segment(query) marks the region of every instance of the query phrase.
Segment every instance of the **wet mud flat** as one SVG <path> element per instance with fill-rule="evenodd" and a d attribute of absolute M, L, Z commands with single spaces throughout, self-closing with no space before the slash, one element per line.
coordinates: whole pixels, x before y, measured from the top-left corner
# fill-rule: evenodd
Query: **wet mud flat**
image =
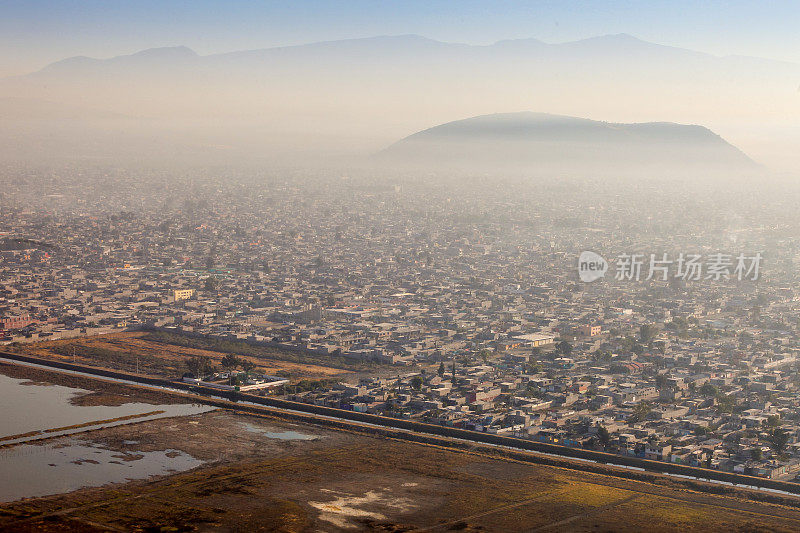
<path fill-rule="evenodd" d="M 800 499 L 650 475 L 650 482 L 512 460 L 477 446 L 468 451 L 334 429 L 313 423 L 287 421 L 278 414 L 264 415 L 243 414 L 232 407 L 193 415 L 143 421 L 4 449 L 17 461 L 40 455 L 36 468 L 63 469 L 70 484 L 57 488 L 62 494 L 29 493 L 30 498 L 0 503 L 0 530 L 23 531 L 444 531 L 796 531 L 800 529 Z M 85 394 L 111 394 L 129 401 L 158 403 L 165 394 L 132 387 L 85 379 Z M 43 372 L 27 377 L 38 387 L 59 379 L 58 373 Z"/>
<path fill-rule="evenodd" d="M 0 502 L 11 503 L 21 499 L 65 493 L 86 487 L 96 487 L 138 480 L 149 480 L 156 476 L 163 476 L 196 468 L 206 464 L 218 464 L 240 460 L 246 456 L 276 455 L 291 449 L 279 444 L 294 441 L 317 441 L 319 435 L 298 432 L 290 425 L 246 425 L 233 413 L 209 413 L 153 420 L 130 425 L 100 429 L 78 435 L 50 439 L 45 442 L 33 442 L 0 448 L 0 477 L 5 481 L 0 487 Z"/>
<path fill-rule="evenodd" d="M 0 450 L 0 477 L 5 480 L 0 486 L 0 502 L 12 502 L 22 499 L 70 492 L 88 486 L 102 486 L 114 483 L 124 483 L 136 479 L 148 479 L 154 476 L 183 471 L 200 466 L 202 462 L 180 451 L 169 449 L 147 452 L 113 450 L 83 438 L 63 438 L 43 444 L 24 444 Z"/>
<path fill-rule="evenodd" d="M 0 362 L 0 374 L 12 378 L 24 380 L 25 384 L 32 387 L 37 386 L 59 385 L 84 390 L 83 394 L 74 397 L 70 400 L 74 405 L 93 406 L 115 406 L 131 402 L 155 404 L 173 404 L 186 403 L 186 400 L 167 392 L 131 386 L 126 384 L 100 380 L 28 366 L 9 363 Z"/>
<path fill-rule="evenodd" d="M 151 419 L 195 414 L 208 411 L 214 408 L 186 399 L 181 403 L 175 403 L 176 397 L 167 398 L 163 395 L 154 395 L 145 390 L 139 396 L 136 390 L 127 387 L 109 388 L 115 384 L 101 381 L 81 380 L 81 385 L 86 385 L 94 389 L 77 388 L 67 375 L 54 372 L 47 373 L 33 368 L 10 365 L 0 366 L 0 405 L 4 406 L 0 413 L 0 450 L 10 445 L 91 431 L 99 428 L 133 423 Z M 156 403 L 159 398 L 166 399 L 168 403 Z"/>
<path fill-rule="evenodd" d="M 442 448 L 332 430 L 314 425 L 220 410 L 197 415 L 143 422 L 134 425 L 94 431 L 84 445 L 101 449 L 119 463 L 142 461 L 150 454 L 171 454 L 200 463 L 184 471 L 166 472 L 140 479 L 0 505 L 0 529 L 24 530 L 225 531 L 531 531 L 540 530 L 559 531 L 796 531 L 800 526 L 800 499 L 786 498 L 767 503 L 689 490 L 680 483 L 659 485 L 457 451 Z"/>

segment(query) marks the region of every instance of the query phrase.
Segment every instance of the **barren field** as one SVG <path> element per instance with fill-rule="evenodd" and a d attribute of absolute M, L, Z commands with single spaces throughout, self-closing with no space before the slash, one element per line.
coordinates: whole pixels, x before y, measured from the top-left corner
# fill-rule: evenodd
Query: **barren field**
<path fill-rule="evenodd" d="M 484 448 L 462 451 L 337 430 L 310 423 L 293 423 L 274 416 L 253 416 L 227 409 L 204 414 L 141 422 L 83 433 L 79 438 L 134 462 L 153 452 L 183 453 L 203 462 L 201 466 L 185 472 L 0 505 L 0 529 L 11 531 L 276 531 L 288 532 L 377 531 L 795 531 L 800 530 L 800 498 L 651 475 L 652 482 L 629 480 L 601 474 L 516 461 L 490 454 Z M 167 394 L 77 377 L 75 385 L 119 401 L 163 401 Z M 2 372 L 42 383 L 74 379 L 58 373 L 3 364 Z M 71 437 L 59 437 L 35 445 L 57 447 Z"/>
<path fill-rule="evenodd" d="M 519 463 L 450 450 L 338 432 L 313 426 L 226 412 L 215 412 L 197 416 L 148 422 L 93 432 L 91 439 L 107 448 L 131 453 L 174 448 L 206 461 L 205 465 L 185 473 L 121 485 L 81 490 L 69 494 L 23 501 L 0 508 L 0 528 L 35 531 L 79 530 L 170 531 L 337 531 L 344 530 L 397 531 L 796 531 L 800 526 L 800 509 L 784 505 L 775 505 L 549 467 Z M 288 430 L 314 440 L 281 440 Z M 136 445 L 127 440 L 135 432 Z"/>
<path fill-rule="evenodd" d="M 348 530 L 381 531 L 796 531 L 800 526 L 800 500 L 776 497 L 777 503 L 764 503 L 737 497 L 713 495 L 687 489 L 677 482 L 652 484 L 546 466 L 526 464 L 482 455 L 341 432 L 310 425 L 221 411 L 194 416 L 146 422 L 84 434 L 96 445 L 137 458 L 136 454 L 169 449 L 182 451 L 206 463 L 189 472 L 17 502 L 0 506 L 0 529 L 18 531 L 339 531 Z"/>
<path fill-rule="evenodd" d="M 148 332 L 123 332 L 103 335 L 25 344 L 15 348 L 20 352 L 39 357 L 50 358 L 127 371 L 134 371 L 138 368 L 140 373 L 175 378 L 187 370 L 185 364 L 187 358 L 195 356 L 206 356 L 217 366 L 226 354 L 218 351 L 201 349 L 150 340 Z M 349 370 L 320 365 L 299 363 L 288 360 L 282 360 L 281 350 L 270 349 L 271 356 L 258 357 L 245 355 L 238 355 L 242 359 L 248 360 L 269 374 L 283 373 L 294 378 L 323 378 L 346 374 Z"/>

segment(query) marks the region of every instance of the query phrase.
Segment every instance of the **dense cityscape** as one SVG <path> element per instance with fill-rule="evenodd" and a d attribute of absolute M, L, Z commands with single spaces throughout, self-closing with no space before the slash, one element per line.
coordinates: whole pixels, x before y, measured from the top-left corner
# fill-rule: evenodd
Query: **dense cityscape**
<path fill-rule="evenodd" d="M 0 133 L 0 532 L 534 533 L 792 533 L 800 530 L 800 91 L 800 3 L 560 1 L 257 2 L 236 0 L 128 2 L 30 0 L 0 4 Z"/>
<path fill-rule="evenodd" d="M 757 476 L 791 480 L 800 472 L 797 359 L 799 316 L 795 266 L 797 250 L 791 195 L 777 200 L 768 189 L 754 193 L 747 203 L 731 203 L 726 190 L 695 191 L 691 201 L 680 201 L 690 184 L 628 183 L 600 186 L 587 180 L 535 185 L 509 179 L 497 188 L 478 178 L 463 178 L 458 188 L 403 176 L 384 179 L 343 175 L 331 178 L 293 172 L 257 175 L 245 171 L 189 172 L 167 185 L 162 174 L 87 167 L 18 172 L 19 179 L 2 193 L 0 312 L 4 345 L 15 351 L 40 341 L 142 330 L 180 337 L 232 341 L 300 355 L 307 361 L 349 370 L 341 379 L 313 380 L 288 371 L 261 392 L 303 402 Z M 188 358 L 184 369 L 193 379 L 223 378 L 255 383 L 258 369 L 234 358 L 218 366 L 209 361 L 199 367 Z M 618 262 L 602 279 L 586 284 L 578 279 L 578 254 L 586 249 Z M 709 257 L 692 276 L 681 275 L 678 257 Z M 634 276 L 621 263 L 633 254 L 642 260 L 641 273 Z"/>

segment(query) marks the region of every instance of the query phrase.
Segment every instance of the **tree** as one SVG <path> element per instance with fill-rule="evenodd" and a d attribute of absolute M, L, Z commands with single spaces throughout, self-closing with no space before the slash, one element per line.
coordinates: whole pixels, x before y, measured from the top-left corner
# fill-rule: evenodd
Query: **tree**
<path fill-rule="evenodd" d="M 563 340 L 556 344 L 556 349 L 557 353 L 563 356 L 567 356 L 571 353 L 573 348 L 571 344 L 565 340 Z"/>
<path fill-rule="evenodd" d="M 658 332 L 657 328 L 651 324 L 644 324 L 640 326 L 639 334 L 640 340 L 643 344 L 650 345 L 654 340 Z"/>
<path fill-rule="evenodd" d="M 765 422 L 766 426 L 772 428 L 776 428 L 782 425 L 782 421 L 781 420 L 780 415 L 776 414 L 777 415 L 772 415 L 767 418 Z"/>
<path fill-rule="evenodd" d="M 608 430 L 603 426 L 599 424 L 597 433 L 599 442 L 600 442 L 605 450 L 610 442 L 610 434 Z"/>
<path fill-rule="evenodd" d="M 413 389 L 418 391 L 421 390 L 423 382 L 422 378 L 419 376 L 414 376 L 411 380 L 411 385 Z"/>
<path fill-rule="evenodd" d="M 488 363 L 488 360 L 491 354 L 488 349 L 483 349 L 479 354 L 484 364 L 484 365 Z"/>
<path fill-rule="evenodd" d="M 210 276 L 204 280 L 204 290 L 208 292 L 213 292 L 217 290 L 218 286 L 218 282 L 217 278 L 213 276 Z"/>
<path fill-rule="evenodd" d="M 773 428 L 768 434 L 767 440 L 771 447 L 778 453 L 782 453 L 785 449 L 787 447 L 790 435 L 789 432 L 779 428 Z"/>
<path fill-rule="evenodd" d="M 704 395 L 709 397 L 718 395 L 718 390 L 715 386 L 710 383 L 704 383 L 700 389 L 700 393 Z"/>
<path fill-rule="evenodd" d="M 250 371 L 252 371 L 255 367 L 256 365 L 252 362 L 248 360 L 242 360 L 240 364 L 245 373 L 249 375 Z"/>
<path fill-rule="evenodd" d="M 445 373 L 445 367 L 443 362 L 440 362 L 440 364 L 437 372 L 440 378 L 443 378 Z"/>
<path fill-rule="evenodd" d="M 736 403 L 735 399 L 733 395 L 718 394 L 716 397 L 717 411 L 720 413 L 732 413 Z"/>
<path fill-rule="evenodd" d="M 525 368 L 525 372 L 532 374 L 538 373 L 542 371 L 542 367 L 540 363 L 536 362 L 533 362 L 528 364 Z"/>
<path fill-rule="evenodd" d="M 633 408 L 633 413 L 628 420 L 633 423 L 640 422 L 646 419 L 651 410 L 650 405 L 646 402 L 640 402 Z"/>
<path fill-rule="evenodd" d="M 757 461 L 761 461 L 762 459 L 763 454 L 761 448 L 758 448 L 758 447 L 751 450 L 751 456 L 753 460 Z"/>
<path fill-rule="evenodd" d="M 209 358 L 205 356 L 195 356 L 187 359 L 186 358 L 185 365 L 195 378 L 200 378 L 211 371 L 211 363 Z"/>
<path fill-rule="evenodd" d="M 240 366 L 241 362 L 237 356 L 233 354 L 226 354 L 222 359 L 220 363 L 222 367 L 228 370 L 232 370 L 239 366 Z"/>

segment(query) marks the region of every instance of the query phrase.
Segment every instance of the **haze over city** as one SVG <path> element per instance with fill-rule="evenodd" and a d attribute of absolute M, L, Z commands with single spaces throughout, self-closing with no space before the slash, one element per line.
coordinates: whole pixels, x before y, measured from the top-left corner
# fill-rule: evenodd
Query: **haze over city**
<path fill-rule="evenodd" d="M 0 509 L 0 531 L 465 531 L 469 532 L 590 531 L 640 532 L 793 531 L 800 529 L 800 50 L 796 2 L 489 1 L 332 2 L 157 1 L 88 2 L 0 2 L 0 133 Z"/>

